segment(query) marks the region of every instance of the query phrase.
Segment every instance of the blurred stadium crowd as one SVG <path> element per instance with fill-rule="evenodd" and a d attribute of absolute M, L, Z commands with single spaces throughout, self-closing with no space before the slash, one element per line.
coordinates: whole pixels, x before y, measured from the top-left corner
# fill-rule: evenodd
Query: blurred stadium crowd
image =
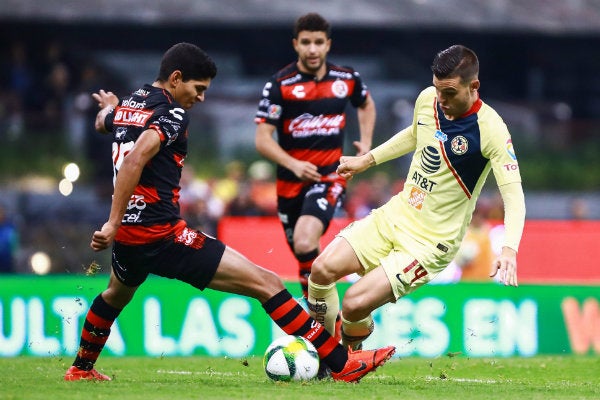
<path fill-rule="evenodd" d="M 93 131 L 93 120 L 97 109 L 89 94 L 103 87 L 121 95 L 155 78 L 156 57 L 174 41 L 193 41 L 206 48 L 219 64 L 219 75 L 208 93 L 206 103 L 192 110 L 190 133 L 190 156 L 186 165 L 181 198 L 182 211 L 190 223 L 214 235 L 223 215 L 275 215 L 274 166 L 260 159 L 253 147 L 254 127 L 252 120 L 263 84 L 272 73 L 294 59 L 290 35 L 292 20 L 306 9 L 273 7 L 279 22 L 273 23 L 255 10 L 266 3 L 254 0 L 224 5 L 226 12 L 217 24 L 192 1 L 185 25 L 173 26 L 174 15 L 164 14 L 165 21 L 150 25 L 143 15 L 141 24 L 119 21 L 108 24 L 110 7 L 103 3 L 97 6 L 105 13 L 97 18 L 105 25 L 90 23 L 90 11 L 75 1 L 71 16 L 24 17 L 34 2 L 15 1 L 12 19 L 7 2 L 0 6 L 0 80 L 3 88 L 0 93 L 0 270 L 31 273 L 32 257 L 40 251 L 51 259 L 50 273 L 82 273 L 93 256 L 102 265 L 109 265 L 109 254 L 92 254 L 88 246 L 91 232 L 105 220 L 112 188 L 111 139 Z M 553 11 L 545 27 L 538 17 L 531 20 L 537 28 L 513 18 L 512 31 L 501 32 L 511 1 L 494 2 L 496 11 L 475 1 L 464 29 L 457 29 L 460 18 L 445 28 L 431 28 L 441 21 L 428 21 L 416 2 L 409 2 L 400 22 L 389 17 L 399 2 L 380 0 L 360 22 L 360 2 L 349 2 L 347 19 L 340 13 L 337 0 L 321 7 L 334 24 L 331 62 L 353 65 L 361 74 L 378 103 L 376 145 L 411 121 L 412 102 L 420 89 L 431 82 L 428 68 L 433 52 L 457 41 L 476 48 L 482 63 L 482 94 L 504 117 L 523 149 L 534 156 L 549 149 L 556 154 L 580 148 L 599 149 L 597 109 L 600 105 L 600 59 L 592 56 L 600 43 L 600 4 L 594 1 L 526 2 L 527 7 L 538 5 L 541 14 Z M 586 184 L 582 191 L 557 179 L 556 187 L 535 187 L 536 192 L 526 190 L 528 218 L 600 218 L 600 182 L 585 181 L 586 171 L 570 170 L 568 165 L 553 165 Z M 359 218 L 389 199 L 401 187 L 407 167 L 405 158 L 350 184 L 342 217 Z M 56 189 L 63 164 L 74 162 L 81 168 L 81 177 L 67 197 Z M 496 192 L 483 193 L 483 220 L 499 220 L 503 209 Z M 487 19 L 498 27 L 495 32 L 479 23 Z M 405 20 L 411 15 L 424 17 L 423 24 Z M 355 134 L 356 121 L 350 119 L 348 133 Z M 397 22 L 406 25 L 395 31 L 389 27 Z M 377 14 L 382 18 L 385 29 L 377 27 Z M 196 25 L 190 19 L 194 15 L 205 23 Z M 258 18 L 259 27 L 249 23 L 251 16 Z M 451 2 L 424 1 L 424 6 Z M 556 24 L 562 17 L 565 25 Z"/>

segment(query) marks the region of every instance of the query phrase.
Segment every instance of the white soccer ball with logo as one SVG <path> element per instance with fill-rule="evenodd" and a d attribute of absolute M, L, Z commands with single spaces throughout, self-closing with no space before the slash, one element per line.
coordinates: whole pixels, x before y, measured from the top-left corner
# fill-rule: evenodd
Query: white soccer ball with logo
<path fill-rule="evenodd" d="M 314 346 L 307 340 L 304 337 L 288 335 L 277 339 L 272 342 L 266 350 L 263 360 L 264 369 L 268 377 L 274 381 L 309 380 L 315 378 L 318 372 L 320 360 L 317 352 Z"/>

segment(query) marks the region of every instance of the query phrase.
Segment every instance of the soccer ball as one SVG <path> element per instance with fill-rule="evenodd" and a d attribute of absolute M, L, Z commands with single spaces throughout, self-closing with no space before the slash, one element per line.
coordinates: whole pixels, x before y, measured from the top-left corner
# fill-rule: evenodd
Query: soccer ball
<path fill-rule="evenodd" d="M 266 373 L 269 378 L 276 381 L 307 380 L 315 378 L 318 372 L 320 360 L 317 352 L 313 344 L 304 338 L 299 336 L 288 335 L 277 339 L 272 342 L 266 350 L 263 360 L 263 364 Z"/>

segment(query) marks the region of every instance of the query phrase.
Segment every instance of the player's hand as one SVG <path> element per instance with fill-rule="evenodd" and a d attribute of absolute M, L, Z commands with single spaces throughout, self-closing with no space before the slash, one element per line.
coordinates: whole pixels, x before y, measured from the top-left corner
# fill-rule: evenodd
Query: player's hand
<path fill-rule="evenodd" d="M 371 166 L 375 164 L 375 161 L 370 153 L 367 153 L 361 156 L 342 156 L 340 159 L 340 164 L 337 169 L 336 172 L 341 176 L 347 180 L 350 180 L 357 173 L 363 172 Z"/>
<path fill-rule="evenodd" d="M 312 181 L 316 182 L 320 181 L 322 176 L 318 171 L 318 167 L 311 163 L 306 161 L 296 160 L 292 168 L 292 172 L 300 179 L 306 181 Z"/>
<path fill-rule="evenodd" d="M 118 105 L 119 101 L 118 97 L 111 92 L 107 92 L 101 89 L 98 93 L 93 93 L 92 96 L 98 103 L 100 110 L 96 116 L 95 123 L 95 128 L 98 132 L 106 134 L 108 132 L 104 124 L 105 119 L 108 114 Z"/>
<path fill-rule="evenodd" d="M 502 252 L 492 263 L 492 268 L 490 272 L 490 277 L 494 277 L 498 274 L 499 281 L 505 285 L 518 286 L 517 277 L 517 265 L 516 258 L 517 252 L 511 248 L 507 247 L 503 247 Z"/>
<path fill-rule="evenodd" d="M 357 151 L 356 156 L 361 156 L 369 152 L 371 148 L 371 146 L 364 143 L 360 141 L 353 141 L 353 144 Z"/>
<path fill-rule="evenodd" d="M 105 249 L 111 246 L 116 235 L 118 228 L 119 227 L 109 222 L 106 222 L 102 227 L 100 231 L 95 231 L 92 237 L 92 240 L 90 246 L 95 251 L 100 251 Z"/>
<path fill-rule="evenodd" d="M 103 109 L 108 106 L 112 107 L 116 107 L 118 105 L 119 101 L 118 97 L 114 93 L 110 91 L 107 92 L 102 89 L 100 89 L 98 93 L 93 93 L 92 96 L 98 103 L 99 108 Z"/>

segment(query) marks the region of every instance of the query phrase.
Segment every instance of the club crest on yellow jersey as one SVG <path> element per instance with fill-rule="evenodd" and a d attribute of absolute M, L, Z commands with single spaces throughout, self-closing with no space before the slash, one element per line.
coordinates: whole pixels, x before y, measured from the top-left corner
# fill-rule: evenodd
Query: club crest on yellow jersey
<path fill-rule="evenodd" d="M 468 141 L 464 136 L 460 135 L 452 139 L 451 144 L 451 149 L 453 153 L 457 155 L 461 155 L 465 154 L 468 150 Z"/>

